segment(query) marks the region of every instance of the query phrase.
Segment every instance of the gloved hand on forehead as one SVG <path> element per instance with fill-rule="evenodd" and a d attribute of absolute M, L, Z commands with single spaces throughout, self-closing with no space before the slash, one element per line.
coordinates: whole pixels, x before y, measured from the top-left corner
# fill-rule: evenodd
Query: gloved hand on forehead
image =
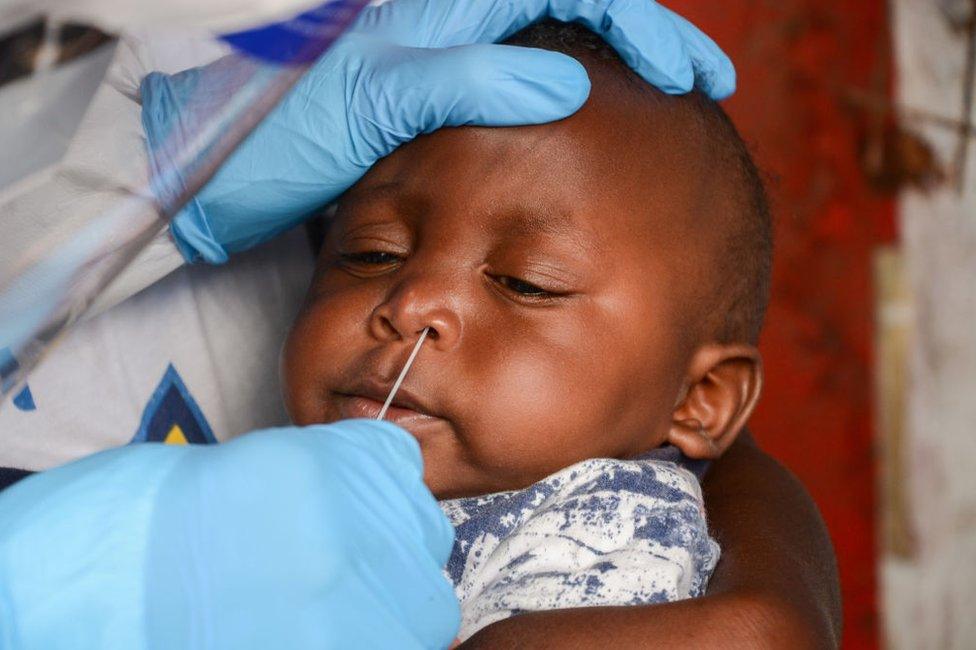
<path fill-rule="evenodd" d="M 721 50 L 692 24 L 652 0 L 395 0 L 364 10 L 356 25 L 328 51 L 174 220 L 171 231 L 185 259 L 218 263 L 291 227 L 350 187 L 377 161 L 416 136 L 448 125 L 508 126 L 549 122 L 569 116 L 583 104 L 590 89 L 585 69 L 573 59 L 560 53 L 492 44 L 544 17 L 581 22 L 603 36 L 644 79 L 669 93 L 684 93 L 696 86 L 718 100 L 734 92 L 735 69 Z M 219 66 L 207 66 L 175 75 L 149 74 L 142 83 L 143 119 L 151 152 L 171 130 L 180 128 L 182 102 L 210 75 L 221 75 Z"/>
<path fill-rule="evenodd" d="M 0 493 L 0 648 L 446 648 L 458 630 L 461 615 L 452 587 L 442 572 L 453 543 L 453 530 L 422 480 L 421 454 L 414 438 L 391 423 L 351 420 L 331 425 L 261 431 L 216 446 L 173 446 L 147 443 L 110 450 L 28 478 Z"/>

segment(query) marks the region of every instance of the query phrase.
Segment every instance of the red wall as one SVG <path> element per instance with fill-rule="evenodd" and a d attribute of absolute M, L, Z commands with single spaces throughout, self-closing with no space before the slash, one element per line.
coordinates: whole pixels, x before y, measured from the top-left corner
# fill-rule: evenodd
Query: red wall
<path fill-rule="evenodd" d="M 739 74 L 738 94 L 726 105 L 764 170 L 772 175 L 771 191 L 777 223 L 773 295 L 762 343 L 767 375 L 766 391 L 752 426 L 761 445 L 797 473 L 818 503 L 830 529 L 839 560 L 844 601 L 844 645 L 847 649 L 878 646 L 876 583 L 875 474 L 872 439 L 872 297 L 870 256 L 874 246 L 893 237 L 893 202 L 870 192 L 859 165 L 859 142 L 869 119 L 844 100 L 848 88 L 873 89 L 885 96 L 889 91 L 888 29 L 885 0 L 727 0 L 713 3 L 664 1 L 704 29 L 731 55 Z"/>

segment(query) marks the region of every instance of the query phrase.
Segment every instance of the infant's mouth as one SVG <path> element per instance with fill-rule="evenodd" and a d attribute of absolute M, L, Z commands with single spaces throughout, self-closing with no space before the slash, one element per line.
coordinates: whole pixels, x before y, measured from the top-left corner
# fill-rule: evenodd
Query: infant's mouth
<path fill-rule="evenodd" d="M 337 393 L 339 412 L 343 419 L 354 418 L 363 418 L 376 419 L 382 408 L 384 401 L 361 395 Z M 418 421 L 440 419 L 399 402 L 395 399 L 391 404 L 386 413 L 384 419 L 398 424 Z"/>
<path fill-rule="evenodd" d="M 367 418 L 374 419 L 378 416 L 391 388 L 383 382 L 367 380 L 346 390 L 333 392 L 338 409 L 341 418 Z M 383 419 L 393 422 L 406 428 L 408 424 L 415 425 L 440 420 L 439 416 L 433 414 L 423 401 L 412 393 L 405 387 L 401 387 L 395 396 Z"/>

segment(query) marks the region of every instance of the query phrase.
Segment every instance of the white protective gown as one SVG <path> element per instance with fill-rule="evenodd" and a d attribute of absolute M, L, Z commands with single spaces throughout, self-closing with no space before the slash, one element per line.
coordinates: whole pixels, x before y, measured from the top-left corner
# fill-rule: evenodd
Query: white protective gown
<path fill-rule="evenodd" d="M 286 330 L 297 311 L 314 262 L 303 232 L 298 230 L 254 251 L 238 256 L 224 267 L 185 266 L 167 234 L 162 232 L 97 302 L 93 314 L 76 326 L 31 374 L 27 389 L 0 404 L 0 466 L 40 470 L 135 440 L 210 442 L 286 421 L 279 392 L 277 357 Z M 111 206 L 119 181 L 144 188 L 148 173 L 138 94 L 140 79 L 151 70 L 174 72 L 213 60 L 225 52 L 216 42 L 191 41 L 159 31 L 128 34 L 119 42 L 107 70 L 59 163 L 21 179 L 0 196 L 0 271 L 22 250 L 61 222 Z M 16 83 L 0 88 L 0 107 L 17 90 Z M 48 125 L 34 124 L 41 133 Z"/>

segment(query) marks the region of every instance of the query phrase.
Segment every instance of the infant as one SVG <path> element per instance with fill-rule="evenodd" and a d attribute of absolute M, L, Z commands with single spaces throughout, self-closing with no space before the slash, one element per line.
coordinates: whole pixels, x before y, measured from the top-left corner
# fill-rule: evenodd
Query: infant
<path fill-rule="evenodd" d="M 580 26 L 547 21 L 521 31 L 509 43 L 565 52 L 584 64 L 593 83 L 590 97 L 579 113 L 556 123 L 529 127 L 445 129 L 417 139 L 376 164 L 340 201 L 328 227 L 305 305 L 289 335 L 281 358 L 286 403 L 293 420 L 300 425 L 375 416 L 423 328 L 430 333 L 386 417 L 415 436 L 424 458 L 424 479 L 457 529 L 457 540 L 448 570 L 462 604 L 462 640 L 495 620 L 531 610 L 660 602 L 701 595 L 718 558 L 718 546 L 708 536 L 698 479 L 683 459 L 715 459 L 733 442 L 755 406 L 763 379 L 756 345 L 768 297 L 772 230 L 761 180 L 736 130 L 719 106 L 699 93 L 667 97 L 634 74 L 603 41 Z"/>

